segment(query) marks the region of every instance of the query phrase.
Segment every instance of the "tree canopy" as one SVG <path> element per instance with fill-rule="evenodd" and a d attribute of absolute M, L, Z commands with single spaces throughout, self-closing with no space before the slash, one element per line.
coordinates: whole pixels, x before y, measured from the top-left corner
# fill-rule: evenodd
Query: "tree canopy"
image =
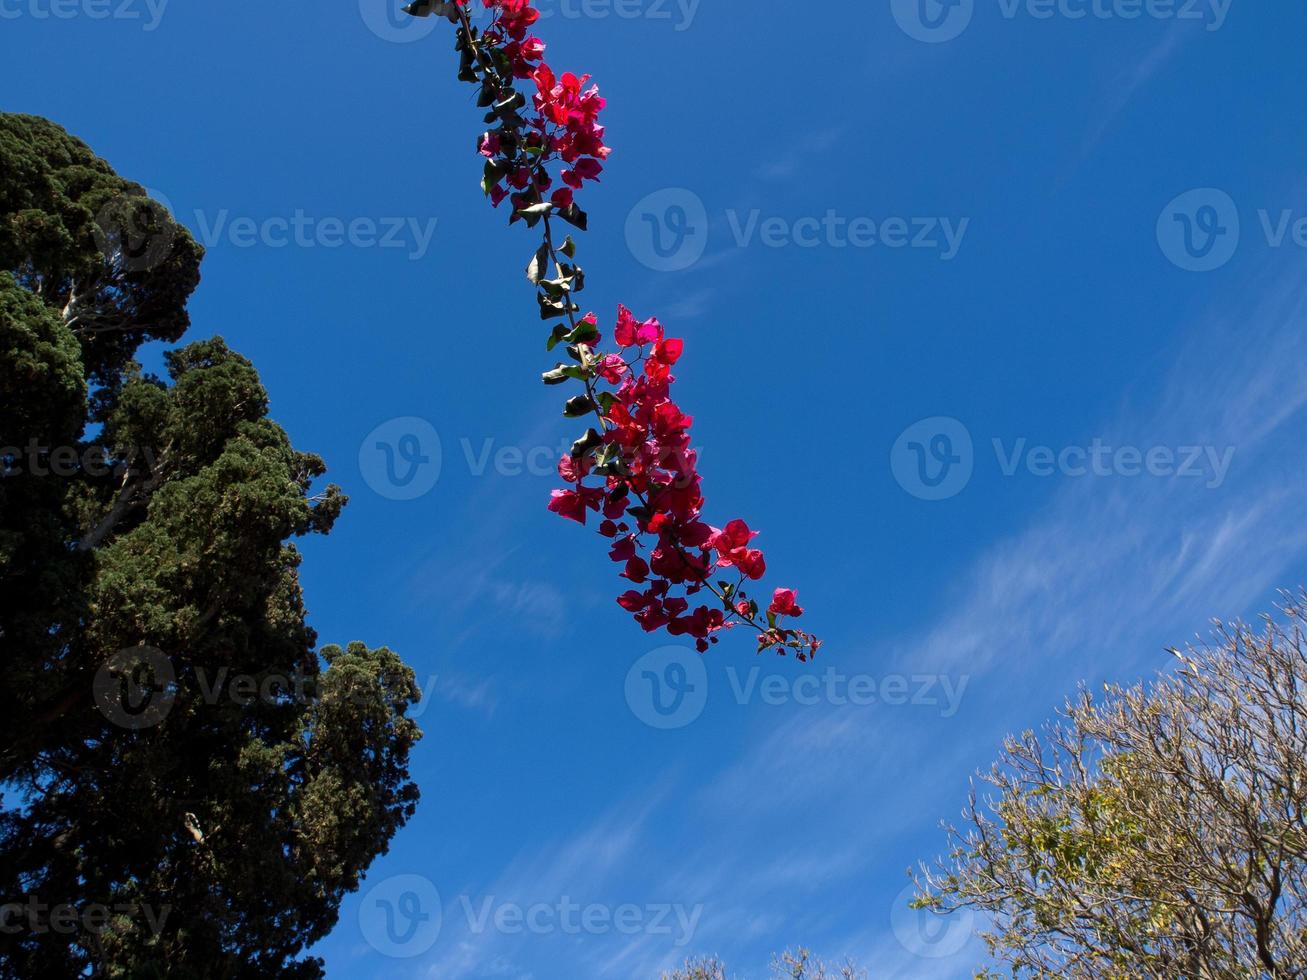
<path fill-rule="evenodd" d="M 991 924 L 984 937 L 993 956 L 1016 977 L 1125 978 L 1295 978 L 1307 976 L 1307 676 L 1306 613 L 1301 599 L 1286 605 L 1286 623 L 1268 618 L 1263 631 L 1240 623 L 1220 630 L 1218 642 L 1201 650 L 1179 653 L 1179 669 L 1149 686 L 1109 687 L 1101 700 L 1084 691 L 1041 736 L 1031 732 L 1009 739 L 985 781 L 989 790 L 983 800 L 972 794 L 965 831 L 949 827 L 950 853 L 935 868 L 922 868 L 918 905 L 945 912 L 966 907 L 980 910 Z"/>
<path fill-rule="evenodd" d="M 6 975 L 319 976 L 320 962 L 296 957 L 333 926 L 340 901 L 413 812 L 419 793 L 408 777 L 409 751 L 421 734 L 406 711 L 420 696 L 411 670 L 391 650 L 354 643 L 317 649 L 298 580 L 297 536 L 329 532 L 347 499 L 336 485 L 318 487 L 324 460 L 297 450 L 268 414 L 268 397 L 252 364 L 215 337 L 165 352 L 166 377 L 153 377 L 135 358 L 143 343 L 177 341 L 189 325 L 185 303 L 198 282 L 202 250 L 168 212 L 60 127 L 36 117 L 0 114 L 0 652 L 5 662 L 0 701 L 12 734 L 0 752 L 0 775 L 8 791 L 0 821 L 0 897 L 29 906 L 0 937 L 0 966 Z M 68 930 L 36 928 L 37 906 L 116 909 L 107 923 Z"/>

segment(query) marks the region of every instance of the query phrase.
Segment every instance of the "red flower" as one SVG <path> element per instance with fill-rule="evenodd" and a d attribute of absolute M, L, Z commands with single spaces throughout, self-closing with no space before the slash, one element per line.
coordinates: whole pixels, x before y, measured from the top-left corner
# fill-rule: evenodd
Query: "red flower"
<path fill-rule="evenodd" d="M 673 338 L 667 338 L 657 341 L 650 356 L 654 359 L 669 366 L 675 364 L 682 355 L 684 344 L 682 340 Z"/>
<path fill-rule="evenodd" d="M 620 383 L 622 376 L 627 370 L 627 365 L 620 355 L 614 354 L 606 354 L 600 359 L 599 372 L 601 378 L 611 384 L 616 384 Z"/>
<path fill-rule="evenodd" d="M 488 7 L 498 4 L 499 10 L 498 22 L 510 37 L 520 41 L 524 39 L 527 29 L 539 19 L 541 13 L 530 6 L 530 0 L 495 0 L 495 4 L 487 3 Z"/>
<path fill-rule="evenodd" d="M 797 617 L 802 615 L 803 609 L 796 604 L 797 590 L 778 588 L 774 592 L 772 601 L 768 610 L 771 614 Z"/>
<path fill-rule="evenodd" d="M 551 499 L 547 509 L 566 518 L 585 524 L 586 519 L 584 499 L 576 491 L 554 489 L 551 494 Z"/>
<path fill-rule="evenodd" d="M 693 422 L 671 398 L 672 370 L 685 352 L 682 339 L 668 338 L 656 317 L 639 322 L 626 306 L 618 306 L 615 342 L 620 349 L 637 349 L 634 356 L 602 352 L 593 313 L 580 320 L 591 332 L 585 340 L 568 341 L 568 352 L 583 373 L 587 395 L 572 400 L 587 412 L 593 403 L 603 419 L 600 427 L 585 434 L 576 453 L 561 457 L 557 471 L 568 487 L 552 491 L 548 510 L 584 525 L 588 511 L 603 511 L 598 533 L 610 542 L 609 558 L 622 565 L 621 577 L 645 588 L 625 590 L 616 600 L 649 632 L 665 627 L 674 636 L 694 636 L 697 650 L 706 651 L 718 632 L 745 621 L 759 631 L 759 648 L 793 649 L 802 661 L 817 652 L 819 641 L 800 631 L 758 622 L 758 604 L 744 591 L 744 580 L 758 579 L 766 572 L 764 555 L 751 545 L 756 534 L 740 519 L 719 530 L 702 521 L 704 500 L 689 432 Z M 598 116 L 607 104 L 588 75 L 556 74 L 543 60 L 545 42 L 526 33 L 541 16 L 528 0 L 482 0 L 493 13 L 491 25 L 480 33 L 477 46 L 494 57 L 465 60 L 461 76 L 479 82 L 499 103 L 513 95 L 512 78 L 533 81 L 532 112 L 495 110 L 498 129 L 481 134 L 476 149 L 487 160 L 485 189 L 494 207 L 511 200 L 510 223 L 522 222 L 530 227 L 559 218 L 584 229 L 586 216 L 576 207 L 576 194 L 587 181 L 598 181 L 610 154 Z M 800 616 L 795 590 L 776 589 L 767 611 L 773 616 Z M 563 247 L 569 262 L 562 262 L 548 237 L 549 251 L 580 290 L 580 269 L 571 274 L 572 249 Z M 565 326 L 554 329 L 551 348 L 579 325 L 569 309 Z M 546 307 L 558 308 L 558 290 L 551 283 L 538 285 Z M 716 568 L 736 568 L 740 583 L 714 582 Z M 691 607 L 691 596 L 710 591 L 721 603 Z M 548 200 L 555 212 L 537 206 Z"/>
<path fill-rule="evenodd" d="M 597 510 L 602 491 L 590 488 L 579 487 L 578 490 L 552 490 L 548 509 L 553 512 L 582 524 L 586 523 L 586 509 Z"/>

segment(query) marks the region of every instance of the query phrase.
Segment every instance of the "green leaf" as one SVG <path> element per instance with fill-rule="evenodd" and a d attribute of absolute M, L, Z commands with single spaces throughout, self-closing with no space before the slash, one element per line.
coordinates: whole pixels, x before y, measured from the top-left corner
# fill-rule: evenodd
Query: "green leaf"
<path fill-rule="evenodd" d="M 432 15 L 443 16 L 454 23 L 458 22 L 458 9 L 455 3 L 444 0 L 416 0 L 402 8 L 407 13 L 416 17 L 423 17 Z"/>
<path fill-rule="evenodd" d="M 579 308 L 565 301 L 552 300 L 542 294 L 537 294 L 537 298 L 540 308 L 541 319 L 546 320 L 564 316 L 570 311 L 574 312 Z"/>
<path fill-rule="evenodd" d="M 562 383 L 567 380 L 587 381 L 591 374 L 579 366 L 565 364 L 560 362 L 555 368 L 543 374 L 542 378 L 546 384 L 553 385 Z"/>
<path fill-rule="evenodd" d="M 587 230 L 588 220 L 587 214 L 574 203 L 567 208 L 558 211 L 559 217 L 583 231 Z"/>
<path fill-rule="evenodd" d="M 574 241 L 570 235 L 568 235 L 559 250 L 563 254 L 569 258 L 574 258 L 576 253 L 576 246 Z"/>
<path fill-rule="evenodd" d="M 483 169 L 482 188 L 484 193 L 488 195 L 492 187 L 497 184 L 507 171 L 507 167 L 499 161 L 491 160 L 488 159 Z"/>
<path fill-rule="evenodd" d="M 576 457 L 581 457 L 590 451 L 603 445 L 603 436 L 595 429 L 590 427 L 581 438 L 574 442 L 571 448 L 571 456 Z"/>
<path fill-rule="evenodd" d="M 596 325 L 588 321 L 583 320 L 577 324 L 575 328 L 568 334 L 566 339 L 571 343 L 584 343 L 589 344 L 599 337 L 599 332 Z"/>
<path fill-rule="evenodd" d="M 592 400 L 587 395 L 579 395 L 569 399 L 565 404 L 563 413 L 565 417 L 574 418 L 584 416 L 593 411 L 595 406 Z"/>
<path fill-rule="evenodd" d="M 628 472 L 619 447 L 609 445 L 602 448 L 596 455 L 596 460 L 593 472 L 602 476 L 617 476 L 624 475 Z"/>
<path fill-rule="evenodd" d="M 502 115 L 513 112 L 525 104 L 525 96 L 520 92 L 513 90 L 510 94 L 494 104 L 494 113 Z"/>
<path fill-rule="evenodd" d="M 547 342 L 546 350 L 551 351 L 555 348 L 557 344 L 565 340 L 569 332 L 569 328 L 563 324 L 556 324 L 553 328 L 551 336 Z"/>

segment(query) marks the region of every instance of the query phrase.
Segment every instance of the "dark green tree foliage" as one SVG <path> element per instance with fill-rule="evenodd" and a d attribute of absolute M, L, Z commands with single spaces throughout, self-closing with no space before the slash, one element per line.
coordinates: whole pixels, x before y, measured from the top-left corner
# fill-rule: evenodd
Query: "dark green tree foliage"
<path fill-rule="evenodd" d="M 407 777 L 409 750 L 421 734 L 406 711 L 419 696 L 412 671 L 389 649 L 316 647 L 299 588 L 295 536 L 328 532 L 346 500 L 337 487 L 313 490 L 324 462 L 292 447 L 284 431 L 267 417 L 267 396 L 251 363 L 215 338 L 166 353 L 167 380 L 144 374 L 134 355 L 145 341 L 176 341 L 189 325 L 184 303 L 198 282 L 201 249 L 169 215 L 58 126 L 34 117 L 0 114 L 0 496 L 0 705 L 6 730 L 0 749 L 0 778 L 8 789 L 0 824 L 0 903 L 25 906 L 0 933 L 0 976 L 316 977 L 320 962 L 296 957 L 334 925 L 340 900 L 411 815 L 419 793 Z M 107 922 L 44 931 L 40 908 L 111 909 Z"/>

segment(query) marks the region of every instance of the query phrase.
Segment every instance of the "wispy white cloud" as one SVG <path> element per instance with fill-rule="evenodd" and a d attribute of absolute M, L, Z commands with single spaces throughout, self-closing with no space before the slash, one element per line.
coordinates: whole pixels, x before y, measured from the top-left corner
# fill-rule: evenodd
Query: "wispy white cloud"
<path fill-rule="evenodd" d="M 476 680 L 463 676 L 442 675 L 432 679 L 431 691 L 424 690 L 424 696 L 434 695 L 452 704 L 493 717 L 499 703 L 499 697 L 494 688 L 494 680 L 487 678 Z"/>
<path fill-rule="evenodd" d="M 840 651 L 843 669 L 965 671 L 983 708 L 949 720 L 920 713 L 821 707 L 768 716 L 768 732 L 681 806 L 680 819 L 703 829 L 697 849 L 667 871 L 667 888 L 682 896 L 710 896 L 713 906 L 698 937 L 699 947 L 751 951 L 793 938 L 860 955 L 876 976 L 944 979 L 969 976 L 981 953 L 975 940 L 952 956 L 924 960 L 903 947 L 889 927 L 890 900 L 907 881 L 895 876 L 919 858 L 920 832 L 961 809 L 967 771 L 989 755 L 1001 733 L 1035 723 L 1082 679 L 1132 680 L 1168 665 L 1162 647 L 1198 633 L 1210 617 L 1234 617 L 1270 602 L 1307 559 L 1307 498 L 1299 491 L 1307 450 L 1302 434 L 1307 398 L 1307 286 L 1294 269 L 1254 304 L 1231 304 L 1195 324 L 1188 343 L 1162 377 L 1141 380 L 1140 390 L 1097 429 L 1106 443 L 1135 446 L 1197 444 L 1236 449 L 1228 476 L 1219 488 L 1168 478 L 1069 478 L 1040 511 L 997 543 L 958 579 L 933 623 L 890 648 Z M 830 907 L 834 896 L 856 894 L 866 902 L 868 890 L 876 895 L 861 918 Z"/>
<path fill-rule="evenodd" d="M 1179 52 L 1186 40 L 1198 34 L 1179 21 L 1167 26 L 1156 41 L 1139 57 L 1131 60 L 1115 75 L 1092 116 L 1089 128 L 1082 143 L 1080 161 L 1089 156 L 1101 141 L 1117 118 L 1144 86 Z"/>
<path fill-rule="evenodd" d="M 1162 478 L 1068 478 L 1036 514 L 1014 516 L 1014 527 L 941 592 L 941 606 L 922 628 L 890 645 L 839 651 L 843 671 L 929 671 L 971 675 L 967 709 L 954 718 L 902 709 L 772 707 L 740 718 L 767 726 L 744 752 L 696 790 L 673 790 L 668 780 L 600 817 L 567 842 L 518 855 L 491 886 L 465 890 L 525 904 L 559 898 L 673 901 L 707 908 L 690 948 L 675 947 L 663 936 L 537 937 L 461 931 L 452 920 L 423 973 L 435 977 L 562 975 L 605 977 L 655 977 L 693 951 L 716 950 L 766 963 L 759 951 L 807 941 L 831 955 L 855 954 L 880 977 L 940 980 L 970 976 L 979 956 L 975 940 L 955 955 L 925 960 L 904 947 L 890 927 L 890 910 L 904 883 L 903 869 L 921 856 L 921 832 L 962 807 L 968 771 L 988 756 L 1001 733 L 1036 722 L 1083 678 L 1133 680 L 1167 664 L 1161 647 L 1199 631 L 1210 616 L 1232 617 L 1263 605 L 1307 557 L 1307 499 L 1299 490 L 1307 449 L 1302 433 L 1307 400 L 1307 281 L 1294 270 L 1264 290 L 1260 303 L 1233 303 L 1198 320 L 1164 374 L 1146 379 L 1092 434 L 1113 445 L 1235 447 L 1233 462 L 1222 485 Z M 562 597 L 516 588 L 490 569 L 470 586 L 503 606 L 521 602 L 535 619 Z"/>
<path fill-rule="evenodd" d="M 666 797 L 667 785 L 655 785 L 634 799 L 618 805 L 570 838 L 540 850 L 524 850 L 488 885 L 469 884 L 456 895 L 446 895 L 444 925 L 439 943 L 421 964 L 420 975 L 447 980 L 503 976 L 526 980 L 534 976 L 532 961 L 547 943 L 555 961 L 561 949 L 566 959 L 576 962 L 575 976 L 603 976 L 612 974 L 596 972 L 597 966 L 614 957 L 613 948 L 627 945 L 639 949 L 643 936 L 612 935 L 613 943 L 576 944 L 573 937 L 558 931 L 546 935 L 500 931 L 489 924 L 484 928 L 471 928 L 465 909 L 481 909 L 488 899 L 493 909 L 508 903 L 527 909 L 539 903 L 553 905 L 565 898 L 582 905 L 605 902 L 613 907 L 623 903 L 642 904 L 655 899 L 650 895 L 631 895 L 626 888 L 614 901 L 613 876 L 641 856 L 638 848 L 654 808 Z"/>

